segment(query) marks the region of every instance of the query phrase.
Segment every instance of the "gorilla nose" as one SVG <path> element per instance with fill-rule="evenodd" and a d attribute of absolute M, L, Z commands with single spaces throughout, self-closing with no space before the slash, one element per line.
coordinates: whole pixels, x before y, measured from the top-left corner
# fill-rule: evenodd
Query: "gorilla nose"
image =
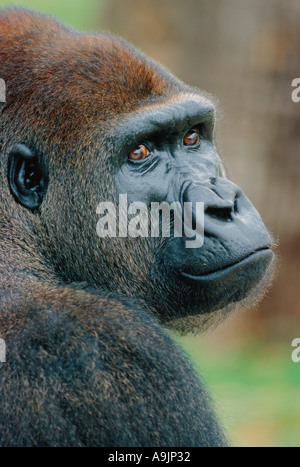
<path fill-rule="evenodd" d="M 240 197 L 241 191 L 238 187 L 228 180 L 217 177 L 203 181 L 189 184 L 184 191 L 182 201 L 185 202 L 193 202 L 193 212 L 194 210 L 195 203 L 203 201 L 204 205 L 205 218 L 207 219 L 216 220 L 224 222 L 232 222 L 234 213 L 238 213 L 238 198 Z"/>
<path fill-rule="evenodd" d="M 213 218 L 215 218 L 222 221 L 232 221 L 232 218 L 233 206 L 225 206 L 221 207 L 217 206 L 210 206 L 205 209 L 205 214 Z"/>

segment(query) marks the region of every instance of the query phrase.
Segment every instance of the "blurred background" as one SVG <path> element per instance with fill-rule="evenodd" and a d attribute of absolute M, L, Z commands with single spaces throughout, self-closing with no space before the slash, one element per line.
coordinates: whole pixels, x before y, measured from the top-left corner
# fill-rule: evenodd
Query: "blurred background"
<path fill-rule="evenodd" d="M 187 336 L 178 338 L 206 379 L 215 398 L 223 422 L 234 446 L 300 446 L 300 365 L 291 361 L 291 341 L 300 334 L 300 105 L 291 100 L 292 80 L 300 76 L 300 0 L 242 0 L 84 0 L 29 0 L 15 2 L 0 0 L 0 6 L 24 5 L 37 10 L 53 14 L 77 28 L 89 31 L 108 30 L 125 38 L 169 69 L 184 81 L 212 93 L 219 101 L 219 116 L 217 126 L 218 145 L 229 169 L 231 178 L 242 187 L 259 211 L 279 243 L 280 264 L 274 284 L 267 296 L 255 310 L 237 311 L 228 321 L 206 336 Z"/>

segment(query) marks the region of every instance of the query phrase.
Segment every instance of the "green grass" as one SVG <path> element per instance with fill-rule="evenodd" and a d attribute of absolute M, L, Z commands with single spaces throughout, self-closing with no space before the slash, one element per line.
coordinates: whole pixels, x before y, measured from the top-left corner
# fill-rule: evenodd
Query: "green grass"
<path fill-rule="evenodd" d="M 81 30 L 87 30 L 99 29 L 99 26 L 101 18 L 101 13 L 104 2 L 104 0 L 46 0 L 42 1 L 38 0 L 0 0 L 0 7 L 5 7 L 20 6 L 56 16 L 68 24 Z"/>
<path fill-rule="evenodd" d="M 215 348 L 204 339 L 188 336 L 177 339 L 188 353 L 196 367 L 205 378 L 217 404 L 217 410 L 234 446 L 300 446 L 300 364 L 293 363 L 291 359 L 291 346 L 249 340 L 241 343 L 233 349 L 221 349 L 219 345 Z"/>

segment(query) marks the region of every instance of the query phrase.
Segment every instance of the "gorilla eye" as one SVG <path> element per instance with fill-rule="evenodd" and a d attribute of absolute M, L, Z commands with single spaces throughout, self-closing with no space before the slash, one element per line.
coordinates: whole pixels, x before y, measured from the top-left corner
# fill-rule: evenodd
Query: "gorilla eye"
<path fill-rule="evenodd" d="M 199 144 L 201 137 L 200 139 L 200 135 L 199 130 L 195 129 L 190 129 L 185 135 L 183 141 L 185 146 L 194 146 L 198 144 Z"/>
<path fill-rule="evenodd" d="M 140 145 L 130 151 L 129 156 L 128 156 L 130 160 L 135 161 L 141 160 L 146 158 L 150 153 L 150 152 L 146 146 L 144 145 Z"/>

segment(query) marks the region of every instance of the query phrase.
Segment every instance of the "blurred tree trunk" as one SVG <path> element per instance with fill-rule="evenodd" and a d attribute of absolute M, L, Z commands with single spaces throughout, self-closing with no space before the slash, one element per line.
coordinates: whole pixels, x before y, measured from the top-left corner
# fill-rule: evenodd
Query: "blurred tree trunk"
<path fill-rule="evenodd" d="M 270 0 L 266 2 L 259 0 L 172 0 L 108 0 L 102 22 L 104 27 L 128 40 L 164 65 L 189 84 L 205 89 L 218 98 L 222 116 L 219 118 L 217 135 L 221 151 L 230 168 L 230 175 L 246 192 L 261 213 L 266 223 L 280 239 L 281 266 L 275 286 L 267 299 L 261 304 L 253 324 L 255 331 L 263 329 L 267 332 L 269 320 L 276 318 L 280 325 L 288 327 L 287 314 L 290 319 L 300 317 L 300 298 L 298 292 L 300 273 L 300 106 L 291 101 L 291 81 L 300 75 L 300 0 Z"/>

